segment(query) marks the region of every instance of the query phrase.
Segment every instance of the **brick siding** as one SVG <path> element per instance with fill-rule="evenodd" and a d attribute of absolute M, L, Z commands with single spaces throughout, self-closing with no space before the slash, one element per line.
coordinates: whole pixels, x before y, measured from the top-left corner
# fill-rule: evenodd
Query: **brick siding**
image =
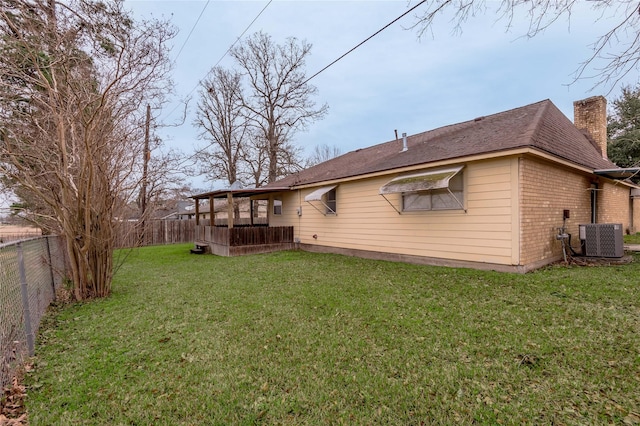
<path fill-rule="evenodd" d="M 591 179 L 588 175 L 569 171 L 540 160 L 526 157 L 520 159 L 520 226 L 520 257 L 522 265 L 551 260 L 562 255 L 561 243 L 556 238 L 557 228 L 563 226 L 563 210 L 567 209 L 570 213 L 570 218 L 566 220 L 567 232 L 572 234 L 572 245 L 575 249 L 579 249 L 578 225 L 584 223 L 590 223 L 591 215 L 591 200 L 590 195 Z"/>
<path fill-rule="evenodd" d="M 605 182 L 600 184 L 598 194 L 597 223 L 622 223 L 624 232 L 631 232 L 631 206 L 630 191 L 629 187 L 618 183 Z"/>

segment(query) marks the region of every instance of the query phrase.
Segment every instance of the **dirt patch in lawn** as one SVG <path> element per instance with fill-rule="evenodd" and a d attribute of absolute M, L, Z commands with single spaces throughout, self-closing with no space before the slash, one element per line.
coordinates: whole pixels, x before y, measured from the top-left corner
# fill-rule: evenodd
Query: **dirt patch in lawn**
<path fill-rule="evenodd" d="M 563 260 L 556 263 L 556 265 L 565 265 L 588 266 L 604 266 L 623 265 L 628 264 L 633 262 L 634 258 L 632 255 L 624 255 L 623 257 L 617 258 L 591 257 L 586 257 L 576 256 L 568 257 L 566 262 Z"/>

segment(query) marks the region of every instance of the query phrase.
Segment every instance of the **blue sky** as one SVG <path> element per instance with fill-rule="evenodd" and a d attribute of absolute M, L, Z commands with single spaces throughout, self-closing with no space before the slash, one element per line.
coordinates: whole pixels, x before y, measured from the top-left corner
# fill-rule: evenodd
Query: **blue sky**
<path fill-rule="evenodd" d="M 573 116 L 573 101 L 600 94 L 605 95 L 610 101 L 619 96 L 621 85 L 592 88 L 597 80 L 585 79 L 572 83 L 574 74 L 580 64 L 592 55 L 592 44 L 617 21 L 590 9 L 589 2 L 582 2 L 574 9 L 571 19 L 563 18 L 534 38 L 525 37 L 528 27 L 526 16 L 519 16 L 507 32 L 505 20 L 499 20 L 494 9 L 471 19 L 463 25 L 461 34 L 454 34 L 450 16 L 441 16 L 431 31 L 419 39 L 415 30 L 408 29 L 415 21 L 414 14 L 410 14 L 310 81 L 318 88 L 317 104 L 327 103 L 330 107 L 326 118 L 313 124 L 307 132 L 297 134 L 294 141 L 310 153 L 316 145 L 325 144 L 339 147 L 342 153 L 394 139 L 394 132 L 411 134 L 549 99 L 572 120 Z M 159 117 L 169 123 L 180 119 L 179 100 L 191 95 L 188 118 L 182 126 L 158 130 L 166 145 L 190 155 L 201 142 L 197 140 L 198 131 L 192 124 L 197 97 L 198 83 L 265 6 L 268 1 L 211 1 L 177 59 L 177 55 L 207 2 L 201 1 L 126 0 L 125 5 L 133 11 L 135 17 L 168 17 L 180 31 L 173 44 L 175 95 Z M 310 76 L 403 13 L 418 1 L 282 1 L 274 0 L 248 31 L 247 35 L 260 30 L 270 34 L 278 44 L 291 35 L 314 45 L 305 67 Z M 209 190 L 222 186 L 196 176 L 190 180 L 196 188 Z M 625 77 L 622 84 L 638 84 L 638 71 Z M 232 59 L 227 55 L 219 66 L 233 67 Z M 587 75 L 596 75 L 599 62 L 587 70 Z M 488 1 L 489 8 L 500 3 Z"/>

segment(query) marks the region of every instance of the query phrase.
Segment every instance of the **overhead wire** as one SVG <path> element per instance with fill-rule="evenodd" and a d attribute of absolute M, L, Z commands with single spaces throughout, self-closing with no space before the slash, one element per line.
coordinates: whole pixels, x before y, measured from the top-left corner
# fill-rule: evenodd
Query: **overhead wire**
<path fill-rule="evenodd" d="M 236 39 L 227 50 L 221 57 L 214 65 L 212 68 L 215 68 L 222 60 L 231 50 L 235 45 L 244 35 L 257 20 L 271 3 L 272 3 L 273 0 L 269 0 L 267 4 L 264 7 L 239 36 Z M 192 90 L 191 94 L 194 91 Z"/>
<path fill-rule="evenodd" d="M 210 0 L 207 0 L 199 15 L 191 29 L 185 40 L 179 50 L 174 60 L 177 61 L 178 58 L 182 52 L 184 48 L 188 42 L 196 27 L 203 15 L 206 9 L 210 2 Z"/>
<path fill-rule="evenodd" d="M 384 26 L 333 61 L 315 73 L 300 84 L 301 86 L 307 83 L 357 49 L 392 25 L 419 7 L 423 4 L 427 2 L 427 0 L 423 0 L 418 3 Z M 272 2 L 274 0 L 270 0 L 245 29 L 241 34 L 230 46 L 212 68 L 216 67 L 255 22 Z M 206 76 L 201 79 L 197 83 L 186 96 L 187 99 L 197 88 Z M 170 116 L 179 106 L 178 104 L 165 118 Z"/>
<path fill-rule="evenodd" d="M 269 0 L 267 3 L 242 32 L 212 67 L 212 69 L 219 65 L 224 58 L 242 38 L 264 12 L 273 0 Z M 203 78 L 199 80 L 193 88 L 189 92 L 185 97 L 185 99 L 189 97 L 198 87 L 204 79 L 209 73 L 208 71 Z M 180 106 L 178 103 L 165 117 L 165 119 L 171 116 Z M 206 7 L 205 5 L 196 24 L 200 19 Z M 193 32 L 194 25 L 191 32 Z M 209 2 L 207 0 L 207 5 Z M 179 51 L 178 55 L 181 53 Z"/>
<path fill-rule="evenodd" d="M 423 0 L 417 4 L 386 25 L 364 40 L 336 59 L 304 81 L 301 85 L 305 84 L 329 68 L 360 47 L 374 37 L 392 25 L 417 8 L 423 4 L 427 2 L 427 0 Z"/>
<path fill-rule="evenodd" d="M 319 75 L 376 36 L 401 19 L 422 5 L 427 2 L 427 0 L 423 0 L 418 3 L 371 35 L 362 41 L 339 57 L 315 73 L 300 84 L 301 86 L 307 83 L 311 80 Z M 220 58 L 212 67 L 211 69 L 215 68 L 224 58 L 264 12 L 273 0 L 269 0 L 267 4 L 263 8 L 230 46 Z M 184 98 L 188 98 L 197 88 L 210 72 L 206 72 L 208 73 L 201 79 L 198 82 Z M 208 0 L 189 35 L 190 36 L 201 17 L 209 1 Z M 176 105 L 165 117 L 165 119 L 172 115 L 180 105 Z M 187 41 L 185 41 L 178 54 L 179 55 Z M 189 157 L 189 159 L 193 158 L 195 154 Z"/>

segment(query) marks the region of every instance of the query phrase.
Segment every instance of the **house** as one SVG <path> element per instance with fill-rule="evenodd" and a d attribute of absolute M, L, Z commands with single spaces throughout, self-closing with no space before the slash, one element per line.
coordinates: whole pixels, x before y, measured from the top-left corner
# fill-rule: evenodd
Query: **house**
<path fill-rule="evenodd" d="M 269 199 L 269 227 L 292 227 L 296 246 L 305 250 L 420 263 L 525 272 L 561 259 L 563 255 L 558 233 L 572 234 L 571 245 L 579 252 L 578 225 L 592 223 L 620 223 L 630 233 L 640 226 L 640 198 L 637 187 L 625 180 L 634 170 L 620 169 L 606 158 L 606 99 L 598 96 L 574 103 L 575 125 L 549 100 L 478 118 L 354 151 L 291 175 L 249 194 L 252 198 Z"/>
<path fill-rule="evenodd" d="M 195 218 L 195 207 L 192 201 L 184 201 L 180 201 L 166 202 L 155 210 L 153 213 L 153 219 L 162 220 L 190 220 Z M 201 206 L 200 213 L 202 215 L 207 211 L 205 207 Z M 201 217 L 205 218 L 207 217 L 201 216 Z"/>
<path fill-rule="evenodd" d="M 192 204 L 186 206 L 180 206 L 178 211 L 175 212 L 173 216 L 170 216 L 162 219 L 168 220 L 172 219 L 179 220 L 194 220 L 196 214 L 194 205 Z M 200 207 L 198 215 L 199 214 L 200 219 L 209 219 L 210 215 L 209 206 L 205 205 Z"/>

